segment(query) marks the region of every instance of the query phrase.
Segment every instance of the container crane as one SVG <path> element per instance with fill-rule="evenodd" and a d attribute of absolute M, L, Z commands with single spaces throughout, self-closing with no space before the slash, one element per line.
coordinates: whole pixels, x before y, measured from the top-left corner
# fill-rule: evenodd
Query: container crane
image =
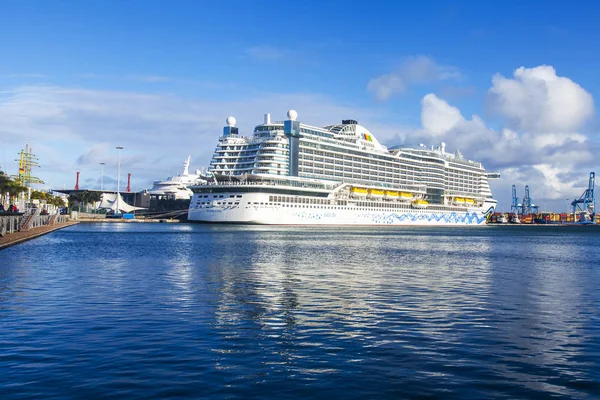
<path fill-rule="evenodd" d="M 520 211 L 522 206 L 523 205 L 519 203 L 519 198 L 517 197 L 516 190 L 516 185 L 512 185 L 512 194 L 511 213 L 513 213 L 518 214 Z"/>
<path fill-rule="evenodd" d="M 579 222 L 582 223 L 596 224 L 595 209 L 595 197 L 594 193 L 595 179 L 595 172 L 590 172 L 588 188 L 583 193 L 579 198 L 574 200 L 571 204 L 573 211 L 574 220 L 577 212 L 580 211 L 580 218 Z"/>
<path fill-rule="evenodd" d="M 535 205 L 530 195 L 529 187 L 527 184 L 525 187 L 525 195 L 523 199 L 523 202 L 521 206 L 521 213 L 525 215 L 525 214 L 529 214 L 533 213 L 537 214 L 539 211 L 539 206 Z"/>

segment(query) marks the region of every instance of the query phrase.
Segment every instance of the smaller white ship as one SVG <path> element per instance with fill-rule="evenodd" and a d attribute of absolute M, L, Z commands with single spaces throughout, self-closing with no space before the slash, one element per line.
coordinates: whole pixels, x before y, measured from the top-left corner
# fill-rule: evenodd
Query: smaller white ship
<path fill-rule="evenodd" d="M 506 214 L 503 213 L 499 215 L 497 219 L 497 222 L 501 224 L 505 224 L 508 223 L 508 218 L 507 220 Z"/>
<path fill-rule="evenodd" d="M 516 214 L 513 214 L 510 220 L 510 223 L 515 224 L 520 224 L 521 222 L 519 218 L 518 214 L 514 213 Z"/>
<path fill-rule="evenodd" d="M 182 173 L 168 178 L 162 181 L 154 181 L 152 189 L 147 192 L 151 195 L 172 199 L 190 199 L 194 193 L 187 187 L 194 185 L 205 184 L 206 180 L 201 171 L 197 169 L 193 175 L 189 173 L 190 156 L 184 161 L 184 167 Z"/>

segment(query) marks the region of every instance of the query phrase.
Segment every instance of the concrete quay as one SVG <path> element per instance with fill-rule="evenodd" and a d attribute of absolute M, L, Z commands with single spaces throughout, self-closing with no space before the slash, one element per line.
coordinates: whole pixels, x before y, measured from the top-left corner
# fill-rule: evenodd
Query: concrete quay
<path fill-rule="evenodd" d="M 26 231 L 18 231 L 8 234 L 4 236 L 0 236 L 0 250 L 44 235 L 56 230 L 60 229 L 77 224 L 77 221 L 69 221 L 65 222 L 61 222 L 51 225 L 46 225 L 38 226 Z"/>

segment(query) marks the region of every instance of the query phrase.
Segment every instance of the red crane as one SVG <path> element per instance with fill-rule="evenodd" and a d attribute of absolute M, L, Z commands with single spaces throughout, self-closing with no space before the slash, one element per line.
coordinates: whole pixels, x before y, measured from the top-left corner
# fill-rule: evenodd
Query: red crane
<path fill-rule="evenodd" d="M 127 185 L 126 192 L 131 192 L 131 187 L 130 183 L 131 173 L 128 173 L 128 181 Z"/>
<path fill-rule="evenodd" d="M 76 172 L 76 183 L 74 189 L 75 190 L 79 190 L 79 180 L 80 172 Z"/>

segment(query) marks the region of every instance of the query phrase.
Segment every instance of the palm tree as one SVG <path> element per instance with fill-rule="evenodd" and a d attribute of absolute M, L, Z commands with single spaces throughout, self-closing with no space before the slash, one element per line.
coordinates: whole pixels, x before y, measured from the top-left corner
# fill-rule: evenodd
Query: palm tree
<path fill-rule="evenodd" d="M 81 201 L 79 195 L 79 193 L 70 193 L 68 199 L 69 207 L 70 211 L 74 209 L 76 205 L 80 205 Z"/>
<path fill-rule="evenodd" d="M 86 190 L 80 192 L 76 194 L 71 194 L 73 198 L 79 205 L 83 205 L 88 212 L 88 206 L 97 202 L 101 200 L 101 194 L 97 192 L 91 192 Z"/>
<path fill-rule="evenodd" d="M 12 197 L 16 197 L 20 194 L 27 191 L 28 189 L 19 182 L 14 180 L 7 176 L 4 172 L 0 171 L 0 199 L 4 194 L 8 193 L 9 199 Z"/>
<path fill-rule="evenodd" d="M 58 196 L 51 196 L 53 197 L 49 200 L 50 204 L 52 204 L 58 207 L 65 207 L 65 203 L 62 197 Z"/>
<path fill-rule="evenodd" d="M 96 203 L 100 201 L 101 201 L 102 196 L 100 192 L 87 192 L 88 194 L 88 201 L 95 206 Z"/>

